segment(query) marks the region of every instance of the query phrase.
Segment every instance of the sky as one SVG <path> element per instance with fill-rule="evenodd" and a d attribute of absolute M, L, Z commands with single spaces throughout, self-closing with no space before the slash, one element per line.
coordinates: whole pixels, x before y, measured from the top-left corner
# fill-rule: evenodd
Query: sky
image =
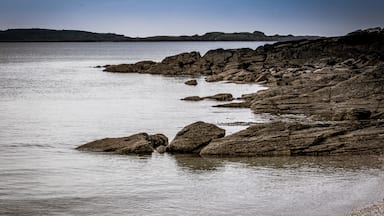
<path fill-rule="evenodd" d="M 82 30 L 103 33 L 111 32 L 133 37 L 138 37 L 158 35 L 185 35 L 202 34 L 213 31 L 230 32 L 245 32 L 262 31 L 268 35 L 279 34 L 310 35 L 333 36 L 342 35 L 360 29 L 375 27 L 384 27 L 384 0 L 0 0 L 0 29 L 4 30 L 12 28 L 38 28 L 61 29 Z"/>

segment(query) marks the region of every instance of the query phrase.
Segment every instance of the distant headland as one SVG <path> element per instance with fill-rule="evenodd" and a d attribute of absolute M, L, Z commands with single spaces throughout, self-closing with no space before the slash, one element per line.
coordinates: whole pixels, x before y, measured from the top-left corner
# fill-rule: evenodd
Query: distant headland
<path fill-rule="evenodd" d="M 16 29 L 0 30 L 0 42 L 142 42 L 151 41 L 155 42 L 166 41 L 281 41 L 286 41 L 308 39 L 317 39 L 321 37 L 317 36 L 305 36 L 283 35 L 266 35 L 262 32 L 258 31 L 250 32 L 237 32 L 233 33 L 215 32 L 209 32 L 205 34 L 188 36 L 184 35 L 180 36 L 161 36 L 139 37 L 130 37 L 123 35 L 112 33 L 98 33 L 75 30 L 59 30 L 47 29 L 31 28 L 29 29 Z"/>

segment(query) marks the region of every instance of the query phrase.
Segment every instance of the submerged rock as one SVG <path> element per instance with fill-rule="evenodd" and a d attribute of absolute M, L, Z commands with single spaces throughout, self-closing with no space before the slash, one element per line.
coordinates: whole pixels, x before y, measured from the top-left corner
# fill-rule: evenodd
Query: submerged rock
<path fill-rule="evenodd" d="M 168 139 L 165 135 L 159 134 L 153 135 L 149 135 L 146 133 L 138 133 L 128 137 L 114 138 L 106 138 L 99 140 L 93 141 L 80 146 L 75 149 L 79 150 L 101 152 L 112 152 L 120 154 L 151 154 L 154 150 L 160 146 L 164 146 L 168 144 Z"/>
<path fill-rule="evenodd" d="M 185 127 L 180 131 L 179 131 L 174 139 L 167 148 L 167 152 L 180 153 L 199 153 L 201 149 L 213 140 L 217 138 L 225 137 L 225 130 L 216 126 L 216 125 L 203 122 L 199 121 L 189 125 Z"/>

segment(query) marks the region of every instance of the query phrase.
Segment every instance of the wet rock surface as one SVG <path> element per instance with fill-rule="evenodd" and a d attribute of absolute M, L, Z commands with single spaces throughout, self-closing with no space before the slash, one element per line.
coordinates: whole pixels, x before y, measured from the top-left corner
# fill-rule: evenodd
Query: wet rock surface
<path fill-rule="evenodd" d="M 190 96 L 183 98 L 180 100 L 191 101 L 199 101 L 204 100 L 204 98 L 197 96 Z"/>
<path fill-rule="evenodd" d="M 223 138 L 214 140 L 201 150 L 200 155 L 239 156 L 297 156 L 306 155 L 315 156 L 334 155 L 357 154 L 380 154 L 384 153 L 384 146 L 381 140 L 384 135 L 384 122 L 368 122 L 313 123 L 293 122 L 274 122 L 266 124 L 258 124 L 236 133 Z"/>
<path fill-rule="evenodd" d="M 152 74 L 175 75 L 190 75 L 199 74 L 195 72 L 198 71 L 196 64 L 201 58 L 200 54 L 197 52 L 192 52 L 190 53 L 184 53 L 173 56 L 167 57 L 163 60 L 161 62 L 157 63 L 150 61 L 144 61 L 133 64 L 129 64 L 111 65 L 105 68 L 104 71 L 110 72 L 133 73 L 145 73 Z"/>
<path fill-rule="evenodd" d="M 176 136 L 171 143 L 167 147 L 167 152 L 178 153 L 199 153 L 201 149 L 211 142 L 212 140 L 226 136 L 225 135 L 225 130 L 216 126 L 216 125 L 211 124 L 199 121 L 189 125 L 185 127 L 180 131 L 178 132 Z"/>
<path fill-rule="evenodd" d="M 146 133 L 139 133 L 127 137 L 115 138 L 106 138 L 90 142 L 80 146 L 75 149 L 86 151 L 105 152 L 111 152 L 121 154 L 150 154 L 157 148 L 161 146 L 165 147 L 168 143 L 168 139 L 164 134 L 149 135 Z"/>
<path fill-rule="evenodd" d="M 189 96 L 181 99 L 181 100 L 192 101 L 198 101 L 206 99 L 214 100 L 219 101 L 230 101 L 234 100 L 232 94 L 226 93 L 220 93 L 210 96 L 203 97 L 197 96 Z"/>
<path fill-rule="evenodd" d="M 233 94 L 225 93 L 218 93 L 220 94 L 216 94 L 212 96 L 208 96 L 204 98 L 207 99 L 209 99 L 219 101 L 232 101 L 234 99 L 232 95 Z"/>

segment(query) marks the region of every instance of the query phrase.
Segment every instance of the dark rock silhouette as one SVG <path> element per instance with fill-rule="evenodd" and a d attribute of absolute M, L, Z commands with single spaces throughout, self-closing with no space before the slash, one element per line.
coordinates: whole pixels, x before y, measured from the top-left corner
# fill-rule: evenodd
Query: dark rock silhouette
<path fill-rule="evenodd" d="M 313 39 L 320 38 L 317 36 L 303 36 L 281 35 L 268 36 L 261 32 L 256 31 L 252 33 L 246 32 L 234 33 L 210 32 L 203 35 L 183 36 L 166 36 L 136 37 L 136 38 L 110 33 L 97 33 L 74 30 L 57 30 L 33 28 L 31 29 L 10 29 L 3 31 L 0 30 L 0 42 L 100 42 L 104 41 L 119 42 L 130 42 L 153 41 L 277 41 L 298 40 L 306 38 L 309 39 Z"/>

